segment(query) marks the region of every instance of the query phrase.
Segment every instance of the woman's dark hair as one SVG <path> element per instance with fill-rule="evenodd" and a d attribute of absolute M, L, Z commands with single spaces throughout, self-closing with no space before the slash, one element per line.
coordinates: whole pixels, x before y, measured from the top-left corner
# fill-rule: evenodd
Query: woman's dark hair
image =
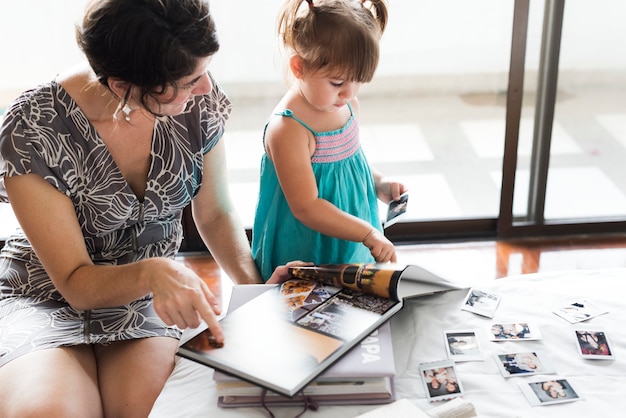
<path fill-rule="evenodd" d="M 176 80 L 189 75 L 195 70 L 199 59 L 213 54 L 218 51 L 219 45 L 214 22 L 210 16 L 208 3 L 204 0 L 93 0 L 88 5 L 81 25 L 76 28 L 77 41 L 100 82 L 108 88 L 107 79 L 113 77 L 132 84 L 140 89 L 142 106 L 146 107 L 146 98 L 162 93 L 170 86 L 176 87 Z M 128 99 L 128 94 L 122 98 L 122 107 Z"/>

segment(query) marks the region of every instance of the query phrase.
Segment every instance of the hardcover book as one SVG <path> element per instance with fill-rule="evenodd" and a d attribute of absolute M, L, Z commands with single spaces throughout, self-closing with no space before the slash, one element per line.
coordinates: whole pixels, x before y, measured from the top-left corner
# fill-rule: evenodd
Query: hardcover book
<path fill-rule="evenodd" d="M 371 264 L 349 264 L 296 267 L 290 269 L 291 279 L 274 286 L 227 314 L 221 321 L 225 337 L 225 346 L 214 347 L 209 329 L 203 330 L 179 347 L 178 355 L 189 359 L 288 397 L 293 397 L 325 370 L 388 320 L 401 309 L 405 298 L 422 296 L 460 288 L 460 287 L 416 265 Z"/>
<path fill-rule="evenodd" d="M 393 351 L 390 322 L 386 322 L 354 347 L 344 356 L 332 365 L 301 391 L 303 396 L 319 405 L 326 404 L 384 404 L 396 400 L 392 381 L 395 374 L 395 363 Z M 218 398 L 218 405 L 226 408 L 256 406 L 279 406 L 298 405 L 302 403 L 302 397 L 289 397 L 265 390 L 258 386 L 216 370 L 214 376 Z M 247 285 L 238 285 L 233 287 L 229 308 L 229 312 L 267 289 L 262 288 L 270 285 L 253 286 Z"/>

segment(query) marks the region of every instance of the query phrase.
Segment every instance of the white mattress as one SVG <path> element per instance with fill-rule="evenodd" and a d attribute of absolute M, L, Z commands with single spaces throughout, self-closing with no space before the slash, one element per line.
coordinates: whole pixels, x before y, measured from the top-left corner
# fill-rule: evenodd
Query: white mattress
<path fill-rule="evenodd" d="M 406 398 L 425 411 L 435 406 L 427 401 L 418 370 L 418 363 L 446 359 L 443 331 L 451 329 L 476 329 L 485 359 L 481 361 L 456 363 L 456 368 L 464 390 L 464 398 L 472 403 L 480 417 L 621 417 L 626 405 L 626 269 L 608 269 L 604 270 L 580 270 L 519 276 L 480 283 L 475 287 L 502 295 L 502 300 L 493 320 L 459 309 L 466 292 L 455 292 L 410 301 L 391 321 L 397 372 L 395 384 L 398 399 Z M 268 413 L 261 408 L 222 409 L 218 407 L 211 369 L 178 357 L 176 367 L 154 407 L 151 418 L 194 417 L 267 417 Z M 522 350 L 543 351 L 551 357 L 559 377 L 564 377 L 575 386 L 583 400 L 546 406 L 531 406 L 517 385 L 529 377 L 503 378 L 491 356 L 495 353 L 513 352 Z M 610 312 L 586 321 L 585 325 L 602 327 L 609 337 L 616 358 L 611 361 L 582 359 L 578 354 L 573 333 L 574 325 L 552 313 L 552 308 L 567 296 L 583 297 Z M 513 341 L 497 342 L 489 341 L 486 330 L 489 324 L 502 320 L 525 321 L 535 324 L 539 328 L 542 338 L 536 341 Z M 323 406 L 316 412 L 308 412 L 305 416 L 342 417 L 353 417 L 376 408 L 371 405 Z M 297 416 L 301 409 L 290 407 L 276 408 L 271 409 L 277 418 Z"/>

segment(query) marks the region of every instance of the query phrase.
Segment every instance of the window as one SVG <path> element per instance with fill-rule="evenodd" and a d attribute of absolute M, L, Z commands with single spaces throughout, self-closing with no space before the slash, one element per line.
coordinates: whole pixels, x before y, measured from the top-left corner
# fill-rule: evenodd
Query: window
<path fill-rule="evenodd" d="M 410 186 L 408 217 L 388 230 L 388 236 L 399 242 L 480 237 L 510 237 L 623 231 L 626 218 L 626 92 L 626 48 L 626 2 L 603 0 L 591 6 L 584 2 L 509 0 L 459 0 L 427 1 L 401 0 L 390 2 L 390 23 L 383 37 L 381 62 L 374 80 L 360 91 L 362 143 L 371 163 L 386 174 L 400 178 Z M 283 69 L 274 44 L 275 13 L 281 1 L 246 2 L 244 14 L 239 3 L 213 0 L 211 4 L 222 46 L 212 62 L 212 71 L 235 104 L 226 134 L 231 192 L 246 227 L 251 228 L 255 208 L 264 123 L 286 88 L 283 79 Z M 56 0 L 32 0 L 0 6 L 0 34 L 6 39 L 16 32 L 24 39 L 19 43 L 3 42 L 3 56 L 20 57 L 0 70 L 0 110 L 19 91 L 50 78 L 82 57 L 74 43 L 73 24 L 80 17 L 86 0 L 67 3 Z M 187 248 L 202 247 L 198 237 L 188 231 Z M 23 21 L 28 21 L 30 30 L 23 30 Z"/>

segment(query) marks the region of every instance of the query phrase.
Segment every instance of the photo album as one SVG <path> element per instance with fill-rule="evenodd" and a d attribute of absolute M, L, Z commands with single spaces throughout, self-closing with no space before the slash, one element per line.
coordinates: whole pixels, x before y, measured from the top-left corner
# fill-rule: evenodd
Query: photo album
<path fill-rule="evenodd" d="M 209 329 L 199 330 L 197 334 L 179 347 L 178 355 L 285 396 L 293 397 L 336 361 L 382 325 L 401 309 L 405 298 L 422 296 L 463 288 L 418 266 L 370 263 L 308 266 L 289 268 L 292 278 L 279 285 L 270 285 L 267 290 L 227 314 L 220 322 L 225 335 L 225 345 L 215 348 Z"/>
<path fill-rule="evenodd" d="M 350 350 L 303 389 L 298 396 L 289 397 L 265 390 L 259 386 L 216 370 L 213 374 L 218 396 L 218 406 L 223 408 L 300 405 L 303 401 L 303 397 L 320 405 L 371 404 L 383 404 L 395 401 L 393 379 L 396 374 L 390 323 L 387 321 Z M 270 285 L 234 285 L 232 291 L 227 311 L 230 312 L 267 290 Z"/>

